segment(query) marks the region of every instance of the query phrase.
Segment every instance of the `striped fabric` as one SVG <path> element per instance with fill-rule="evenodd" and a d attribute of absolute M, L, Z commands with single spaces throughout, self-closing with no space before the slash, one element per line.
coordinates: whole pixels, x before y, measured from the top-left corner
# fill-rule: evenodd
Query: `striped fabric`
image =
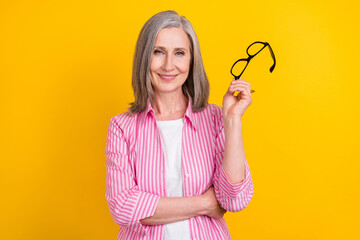
<path fill-rule="evenodd" d="M 153 215 L 160 197 L 166 197 L 165 174 L 165 160 L 161 145 L 161 141 L 154 113 L 150 101 L 146 110 L 138 114 L 123 113 L 113 117 L 110 121 L 105 149 L 107 174 L 106 179 L 106 197 L 111 214 L 116 223 L 121 225 L 117 240 L 127 239 L 132 240 L 142 239 L 151 240 L 158 240 L 163 239 L 163 225 L 151 226 L 141 224 L 139 220 Z M 203 194 L 213 184 L 216 196 L 223 209 L 233 212 L 237 212 L 245 208 L 251 200 L 253 193 L 253 185 L 248 164 L 246 162 L 246 169 L 245 178 L 241 183 L 235 184 L 230 183 L 222 166 L 222 160 L 224 153 L 225 136 L 222 119 L 222 108 L 216 105 L 208 104 L 204 110 L 199 112 L 193 112 L 191 107 L 188 107 L 184 117 L 182 157 L 183 183 L 183 196 L 195 196 Z M 207 216 L 199 216 L 189 219 L 191 239 L 198 240 L 230 239 L 230 234 L 224 218 L 214 219 Z"/>

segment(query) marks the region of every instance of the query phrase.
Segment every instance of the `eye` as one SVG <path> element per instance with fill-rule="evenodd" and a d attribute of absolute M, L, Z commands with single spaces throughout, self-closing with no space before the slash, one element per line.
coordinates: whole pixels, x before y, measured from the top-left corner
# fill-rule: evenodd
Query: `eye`
<path fill-rule="evenodd" d="M 176 52 L 175 54 L 180 56 L 186 54 L 182 51 L 178 51 L 180 52 Z"/>
<path fill-rule="evenodd" d="M 162 54 L 163 52 L 161 50 L 155 49 L 154 52 L 154 54 Z"/>

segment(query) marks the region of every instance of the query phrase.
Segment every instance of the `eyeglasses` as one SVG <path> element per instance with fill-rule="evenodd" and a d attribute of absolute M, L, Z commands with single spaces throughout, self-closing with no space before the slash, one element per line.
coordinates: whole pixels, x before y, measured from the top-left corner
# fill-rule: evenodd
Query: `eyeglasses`
<path fill-rule="evenodd" d="M 249 63 L 252 58 L 254 57 L 266 47 L 268 46 L 272 57 L 274 62 L 270 69 L 271 73 L 274 69 L 276 64 L 276 61 L 274 53 L 269 43 L 257 41 L 248 46 L 248 47 L 246 51 L 248 55 L 248 58 L 243 58 L 236 61 L 231 68 L 230 72 L 235 78 L 235 80 L 239 79 L 245 70 Z M 253 90 L 251 90 L 251 93 L 256 92 Z M 238 74 L 236 74 L 240 72 L 242 73 Z"/>

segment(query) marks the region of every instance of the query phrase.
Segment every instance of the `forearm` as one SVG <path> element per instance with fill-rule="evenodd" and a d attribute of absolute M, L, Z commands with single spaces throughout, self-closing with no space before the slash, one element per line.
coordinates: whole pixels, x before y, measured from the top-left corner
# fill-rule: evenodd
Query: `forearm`
<path fill-rule="evenodd" d="M 161 197 L 158 203 L 157 207 L 153 216 L 140 220 L 141 223 L 145 225 L 158 225 L 170 223 L 184 220 L 201 215 L 206 215 L 206 207 L 205 209 L 206 203 L 201 196 L 194 196 L 192 197 Z"/>
<path fill-rule="evenodd" d="M 242 125 L 241 118 L 233 117 L 229 117 L 226 119 L 224 119 L 225 139 L 224 156 L 222 164 L 225 171 L 226 172 L 230 182 L 234 184 L 240 183 L 245 177 L 245 164 L 246 160 L 245 153 L 242 136 Z"/>

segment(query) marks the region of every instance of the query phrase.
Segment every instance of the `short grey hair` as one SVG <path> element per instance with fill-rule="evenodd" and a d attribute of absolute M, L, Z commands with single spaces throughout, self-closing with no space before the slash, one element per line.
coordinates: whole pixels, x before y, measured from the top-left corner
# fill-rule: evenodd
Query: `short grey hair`
<path fill-rule="evenodd" d="M 205 108 L 208 102 L 209 92 L 209 82 L 204 68 L 199 44 L 197 36 L 191 24 L 184 16 L 180 16 L 176 11 L 163 11 L 152 16 L 144 25 L 141 30 L 137 40 L 133 63 L 132 78 L 132 86 L 134 91 L 135 99 L 128 111 L 132 113 L 138 113 L 143 111 L 146 109 L 148 99 L 152 103 L 154 92 L 150 77 L 150 64 L 156 38 L 159 32 L 164 28 L 178 27 L 185 31 L 189 37 L 191 57 L 190 68 L 188 77 L 182 87 L 184 95 L 191 98 L 192 102 L 192 109 L 194 112 L 199 111 Z"/>

